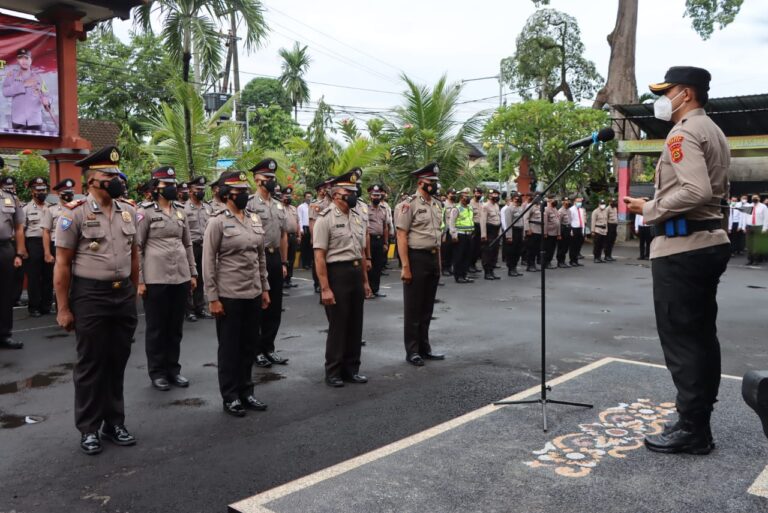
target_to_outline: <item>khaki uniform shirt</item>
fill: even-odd
[[[336,205],[332,205],[320,213],[314,227],[313,242],[313,249],[321,249],[326,250],[326,262],[329,263],[361,260],[364,256],[366,240],[365,224],[359,212],[354,209],[350,209],[348,214],[344,214]]]
[[[473,223],[480,223],[480,212],[482,208],[482,203],[473,197],[471,198],[469,204],[470,208],[472,208],[473,212]]]
[[[368,209],[368,231],[370,235],[384,236],[385,229],[388,229],[388,220],[387,209],[381,203],[376,206],[371,205]]]
[[[356,211],[360,217],[365,229],[365,233],[369,232],[368,231],[368,226],[370,206],[366,203],[358,199],[357,204],[353,210],[357,210]]]
[[[481,206],[479,222],[480,224],[481,237],[487,237],[487,223],[496,226],[500,226],[501,222],[500,211],[499,205],[489,200]]]
[[[269,289],[267,277],[264,237],[264,231],[259,215],[246,210],[244,220],[241,221],[227,209],[214,214],[209,220],[204,237],[203,252],[203,276],[205,287],[205,294],[209,301],[216,301],[221,298],[238,299],[254,299]]]
[[[184,204],[184,210],[189,228],[190,236],[193,243],[202,243],[205,231],[209,218],[214,212],[214,207],[207,203],[201,202],[199,206],[194,204],[191,199]]]
[[[256,213],[260,218],[264,233],[264,245],[265,249],[279,250],[282,234],[287,231],[286,220],[286,214],[284,205],[277,200],[270,197],[266,201],[258,194],[251,197],[247,205],[247,210]]]
[[[33,200],[32,200],[23,207],[25,214],[24,230],[25,230],[25,238],[42,238],[43,222],[44,218],[48,209],[47,204],[39,205]]]
[[[385,211],[387,216],[387,221],[389,229],[389,234],[392,235],[395,229],[394,226],[392,210],[387,201],[382,201],[380,205]]]
[[[526,233],[530,231],[535,234],[542,234],[543,225],[542,218],[540,210],[539,205],[535,205],[525,214],[524,219],[524,229]]]
[[[14,237],[16,226],[25,224],[25,215],[23,207],[15,195],[0,189],[0,241],[7,241]]]
[[[55,231],[58,220],[62,212],[66,209],[65,205],[61,203],[59,203],[52,205],[48,205],[43,216],[42,224],[42,228],[48,231],[53,242],[55,242]]]
[[[75,251],[72,267],[72,276],[103,281],[119,281],[130,277],[131,269],[131,255],[133,247],[137,244],[136,237],[137,230],[135,210],[129,205],[116,200],[112,202],[111,220],[106,215],[90,193],[86,198],[67,204],[59,219],[56,229],[56,247],[71,249]]]
[[[547,206],[545,209],[545,234],[548,236],[560,236],[561,233],[560,228],[560,216],[558,211],[556,208]]]
[[[309,220],[316,220],[320,213],[326,209],[331,204],[331,200],[330,200],[327,195],[320,200],[314,199],[310,205],[309,212]]]
[[[298,235],[300,230],[299,225],[298,211],[296,206],[291,205],[284,205],[285,212],[286,218],[286,230],[288,234]]]
[[[219,201],[218,197],[214,196],[208,204],[212,207],[213,211],[212,213],[215,213],[219,211],[227,209],[227,208],[226,204]]]
[[[719,203],[729,192],[728,169],[730,165],[730,152],[725,136],[719,127],[708,117],[703,109],[696,109],[691,111],[673,127],[666,139],[664,148],[656,169],[654,199],[646,202],[643,208],[643,218],[647,224],[663,226],[664,221],[679,216],[692,220],[718,220],[724,217]],[[699,231],[684,237],[666,237],[661,229],[661,236],[654,237],[651,247],[651,259],[728,243],[726,230]]]
[[[508,228],[512,224],[514,220],[517,220],[505,234],[505,239],[509,240],[513,240],[513,231],[517,228],[524,228],[524,219],[519,216],[524,210],[523,206],[510,205],[504,212],[505,224]]]
[[[137,242],[140,256],[139,263],[139,283],[150,284],[180,284],[190,281],[190,278],[197,275],[189,228],[184,210],[184,205],[180,203],[172,203],[170,214],[166,214],[156,202],[143,203],[137,213]]]
[[[427,200],[420,194],[416,194],[413,198],[400,204],[399,212],[396,216],[396,228],[408,232],[408,249],[434,249],[439,247],[441,243],[441,207],[438,201],[434,199]]]
[[[606,210],[608,210],[608,224],[618,224],[618,209],[609,205]]]
[[[571,225],[571,215],[570,208],[561,207],[558,211],[559,219],[560,221],[560,225],[566,227],[570,229]]]
[[[591,223],[590,228],[592,233],[607,235],[608,213],[608,208],[602,209],[598,207],[598,208],[593,211],[591,217]]]

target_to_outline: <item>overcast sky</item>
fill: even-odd
[[[337,106],[338,118],[351,117],[363,120],[370,116],[358,112],[386,110],[400,103],[398,95],[404,88],[399,76],[401,71],[420,82],[432,85],[445,73],[451,81],[496,75],[501,59],[514,53],[516,39],[527,19],[536,9],[530,0],[481,0],[473,2],[454,0],[388,0],[384,1],[338,0],[263,0],[271,32],[263,47],[249,55],[240,51],[242,85],[258,74],[276,76],[280,74],[279,48],[291,47],[295,41],[308,45],[312,62],[306,77],[310,82],[312,102],[299,113],[300,124],[306,125],[319,98]],[[636,72],[640,93],[645,92],[647,83],[661,80],[666,69],[673,65],[693,65],[707,68],[713,74],[710,97],[768,93],[768,11],[765,0],[746,0],[735,22],[703,42],[693,29],[689,18],[683,18],[685,0],[641,0],[637,36]],[[600,74],[607,76],[609,52],[606,36],[614,26],[618,0],[552,0],[551,7],[568,13],[578,20],[588,59],[594,61]],[[493,79],[465,84],[461,100],[470,101],[499,95],[498,84]],[[466,103],[459,108],[462,119],[498,104],[497,98]],[[122,37],[127,36],[131,21],[115,23],[116,32]],[[376,90],[367,91],[337,87],[321,83]]]

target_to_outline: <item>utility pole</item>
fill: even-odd
[[[237,37],[237,23],[235,11],[232,11],[231,16],[231,32],[230,49],[232,53],[232,61],[234,77],[234,91],[236,95],[240,90],[239,63],[237,42],[240,38]]]

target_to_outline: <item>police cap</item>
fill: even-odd
[[[692,86],[700,88],[704,91],[709,91],[709,86],[711,79],[711,75],[706,69],[689,66],[675,66],[668,69],[665,75],[663,82],[649,84],[649,89],[656,94],[662,93],[675,85],[679,84]]]
[[[119,149],[115,146],[111,145],[102,148],[92,153],[74,164],[86,171],[90,169],[94,169],[104,173],[118,175],[120,172],[118,168],[118,164],[120,159],[120,154]]]
[[[267,177],[274,177],[277,169],[277,163],[274,159],[270,158],[266,158],[261,161],[251,168],[250,171],[254,174],[260,174]]]
[[[418,179],[421,179],[434,181],[438,180],[439,171],[439,167],[437,162],[432,162],[419,169],[410,173]]]

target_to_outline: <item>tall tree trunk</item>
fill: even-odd
[[[225,65],[224,73],[223,74],[221,92],[227,93],[229,89],[229,84],[230,72],[233,54],[233,40],[231,32],[230,34],[229,41],[226,60]]]
[[[298,113],[297,115],[298,109],[298,105],[295,101],[294,104],[294,106],[295,122],[298,123],[298,117],[297,119]]]
[[[188,102],[185,102],[183,106],[184,124],[185,149],[188,166],[188,178],[191,182],[195,177],[195,168],[193,159],[192,142],[191,112]],[[192,58],[191,45],[191,35],[187,29],[183,36],[184,40],[183,43],[184,45],[182,63],[183,61],[183,79],[185,84],[189,85],[190,62]]]

